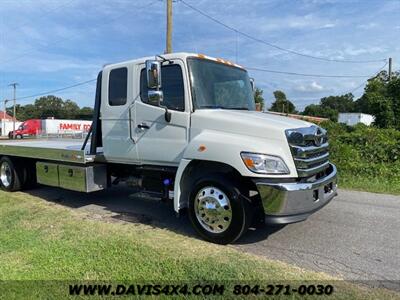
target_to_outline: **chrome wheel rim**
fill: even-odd
[[[211,233],[221,233],[227,230],[232,220],[232,210],[229,199],[224,192],[215,187],[209,186],[201,189],[197,194],[195,200],[195,211],[196,217],[202,227],[207,231]]]
[[[8,163],[7,162],[3,162],[1,165],[0,170],[0,179],[3,185],[3,186],[8,187],[11,185],[11,169]]]

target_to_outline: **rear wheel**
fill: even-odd
[[[251,222],[252,216],[252,211],[251,206],[247,199],[243,197],[239,186],[235,184],[235,180],[231,180],[220,174],[210,174],[198,179],[193,186],[189,201],[189,217],[193,226],[200,235],[208,241],[220,244],[226,244],[231,243],[238,239],[248,228]]]
[[[2,157],[0,160],[0,185],[1,189],[8,191],[17,191],[21,189],[24,178],[23,169],[19,167],[19,165],[15,163],[8,157]]]
[[[33,162],[26,161],[22,164],[20,164],[22,174],[23,178],[22,189],[26,190],[35,188],[37,186],[36,169],[36,164]]]

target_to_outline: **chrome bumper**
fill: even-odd
[[[328,174],[324,177],[312,183],[291,182],[285,183],[277,183],[256,179],[254,181],[256,185],[262,201],[262,205],[264,210],[266,223],[279,224],[284,224],[302,221],[315,212],[320,209],[332,200],[337,194],[337,183],[336,185],[337,169],[333,164],[330,164],[327,170]]]

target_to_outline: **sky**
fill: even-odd
[[[312,75],[308,76],[290,75],[249,70],[250,76],[254,78],[257,86],[263,89],[267,107],[272,103],[274,90],[283,90],[299,111],[311,103],[318,103],[321,97],[344,94],[353,90],[356,98],[361,95],[367,78],[380,70],[388,57],[392,57],[394,70],[400,70],[400,0],[240,0],[175,0],[173,4],[173,52],[194,52],[227,59],[246,67]],[[17,98],[28,96],[65,87],[95,78],[104,64],[164,53],[165,48],[166,12],[166,0],[18,0],[0,0],[0,100],[12,98],[12,88],[7,84],[18,81]],[[75,101],[81,106],[92,106],[94,102],[95,83],[90,83],[52,94]],[[302,54],[320,57],[326,60],[315,59],[285,51],[266,45],[267,43]],[[229,29],[187,6],[185,2],[233,29]],[[341,75],[362,76],[351,78],[328,78],[313,75]],[[18,101],[22,105],[34,102],[35,96]],[[369,63],[344,62],[342,61],[374,61]],[[0,102],[1,110],[4,102]]]

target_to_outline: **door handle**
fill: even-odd
[[[143,122],[137,125],[137,127],[141,129],[149,129],[150,127],[145,123]]]

